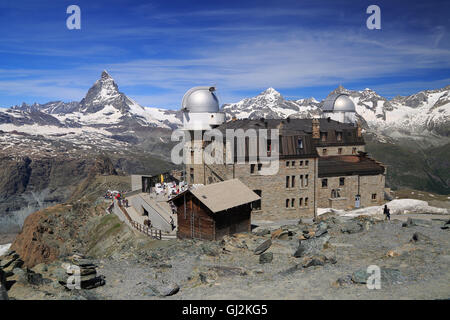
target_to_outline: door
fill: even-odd
[[[355,208],[359,208],[360,206],[360,195],[356,195],[355,198]]]

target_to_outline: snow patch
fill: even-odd
[[[9,249],[10,248],[12,244],[10,242],[9,244],[1,245],[0,246],[0,256],[4,255]]]

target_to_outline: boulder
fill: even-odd
[[[425,241],[428,242],[432,239],[422,233],[418,232],[415,232],[412,237],[410,241],[411,242]]]
[[[303,268],[307,268],[313,266],[322,266],[328,263],[333,264],[337,263],[335,257],[328,257],[324,255],[318,254],[320,255],[315,255],[308,257],[305,258],[302,264]]]
[[[30,273],[27,273],[27,277],[28,283],[32,284],[33,285],[42,285],[44,282],[44,280],[41,274],[32,272],[28,272]]]
[[[338,278],[335,282],[332,283],[332,286],[336,288],[339,288],[352,284],[351,275],[347,275],[349,276],[343,277]]]
[[[254,250],[254,254],[257,255],[259,255],[266,251],[272,244],[272,243],[271,239],[267,239]]]
[[[274,230],[271,234],[271,238],[273,239],[277,239],[282,233],[284,230],[281,228]]]
[[[156,283],[149,286],[150,291],[151,290],[159,296],[163,297],[164,296],[170,296],[175,294],[179,292],[180,288],[176,283],[171,282],[167,283],[161,282],[160,283]]]
[[[214,271],[217,275],[222,276],[231,276],[240,275],[242,276],[247,275],[247,271],[243,268],[239,267],[223,266],[219,265],[214,265],[216,266],[209,266],[209,270]]]
[[[315,232],[315,237],[319,237],[326,233],[327,233],[328,225],[328,224],[322,221],[317,225],[317,228]]]
[[[302,265],[304,269],[312,266],[322,266],[326,263],[325,262],[324,256],[312,256],[314,257],[310,257],[306,258]]]
[[[82,280],[81,283],[81,288],[84,289],[92,289],[105,285],[105,278],[103,275],[99,275],[88,280]]]
[[[257,229],[256,227],[256,229],[252,231],[255,235],[260,236],[270,235],[270,230],[263,228],[258,227]]]
[[[271,263],[273,260],[273,253],[271,252],[263,252],[259,257],[259,263],[262,264],[267,263]]]
[[[207,255],[210,256],[218,256],[220,252],[218,247],[210,243],[203,243],[201,246],[202,253]]]
[[[420,219],[412,218],[408,218],[406,222],[402,224],[402,227],[420,226],[423,227],[431,227],[432,225],[432,221],[430,220]]]
[[[15,253],[13,253],[6,256],[1,260],[0,265],[1,268],[4,269],[11,265],[12,263],[18,259],[19,259],[19,255]]]
[[[330,238],[329,234],[326,234],[320,237],[311,238],[306,240],[301,240],[299,241],[299,245],[297,249],[294,254],[294,257],[301,257],[305,255],[317,254],[323,249],[324,245],[328,242]]]
[[[27,284],[28,282],[27,276],[26,272],[22,269],[18,268],[15,268],[13,271],[13,275],[8,278],[9,281],[14,281],[17,283],[23,284]]]
[[[361,222],[357,221],[351,221],[344,223],[344,224],[341,228],[341,232],[344,233],[352,234],[361,232],[362,230],[363,232],[363,226]]]

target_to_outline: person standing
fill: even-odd
[[[386,219],[389,220],[390,220],[390,210],[387,206],[386,204],[384,207],[383,213],[386,215]]]

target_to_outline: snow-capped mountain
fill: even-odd
[[[177,126],[181,124],[181,120],[178,119],[175,111],[171,110],[143,107],[121,92],[112,77],[104,70],[100,77],[88,91],[85,97],[79,102],[71,102],[67,103],[59,101],[42,104],[38,104],[28,105],[24,103],[20,106],[15,106],[0,113],[0,129],[2,123],[9,123],[17,125],[27,125],[34,124],[73,128],[88,126],[101,127],[105,128],[112,127],[117,128],[121,126],[131,128],[138,126],[156,127],[169,129]]]
[[[319,102],[313,98],[297,100],[285,100],[279,92],[272,88],[269,88],[253,98],[248,98],[244,99],[239,102],[231,104],[224,104],[222,107],[223,111],[227,114],[227,119],[234,117],[242,119],[243,118],[257,119],[262,117],[267,118],[285,118],[289,116],[302,117],[306,118],[308,117],[320,115]]]
[[[440,89],[422,91],[416,94],[406,97],[399,96],[389,100],[379,95],[374,91],[368,88],[361,91],[348,90],[340,86],[330,93],[347,93],[355,104],[357,117],[366,128],[381,132],[391,136],[396,136],[413,134],[418,135],[438,135],[448,137],[450,133],[450,86]],[[236,103],[223,105],[223,111],[227,113],[227,117],[246,118],[256,119],[261,118],[284,118],[288,117],[307,118],[314,116],[322,116],[322,108],[323,101],[319,102],[313,98],[297,100],[286,100],[274,88],[270,88],[253,98],[246,98]]]
[[[114,79],[104,70],[100,77],[88,91],[85,97],[79,102],[67,102],[56,101],[43,104],[24,104],[0,111],[0,136],[0,147],[13,149],[14,145],[22,145],[18,136],[10,136],[11,131],[34,136],[41,136],[50,141],[63,141],[82,148],[98,146],[111,149],[120,144],[142,145],[153,150],[153,146],[159,143],[166,144],[170,139],[171,130],[182,125],[181,111],[143,107],[120,91]],[[439,139],[446,143],[450,136],[450,86],[441,89],[424,91],[405,97],[398,96],[389,100],[368,89],[359,91],[349,90],[339,86],[331,93],[347,93],[355,104],[358,119],[368,131],[373,133],[381,141],[388,137],[394,139],[398,138],[429,139]],[[285,99],[279,92],[271,87],[254,97],[244,99],[236,103],[222,105],[222,110],[227,114],[227,119],[235,118],[307,118],[324,116],[321,108],[323,103],[313,98],[294,100]]]
[[[77,150],[112,149],[119,147],[123,150],[138,145],[165,143],[168,139],[172,129],[181,125],[180,115],[177,111],[155,108],[143,107],[121,92],[111,76],[104,70],[100,77],[88,91],[85,97],[79,102],[65,102],[57,101],[44,104],[23,104],[19,106],[15,106],[0,112],[0,149],[8,153],[17,155],[32,154],[51,155],[60,152],[77,152]]]

